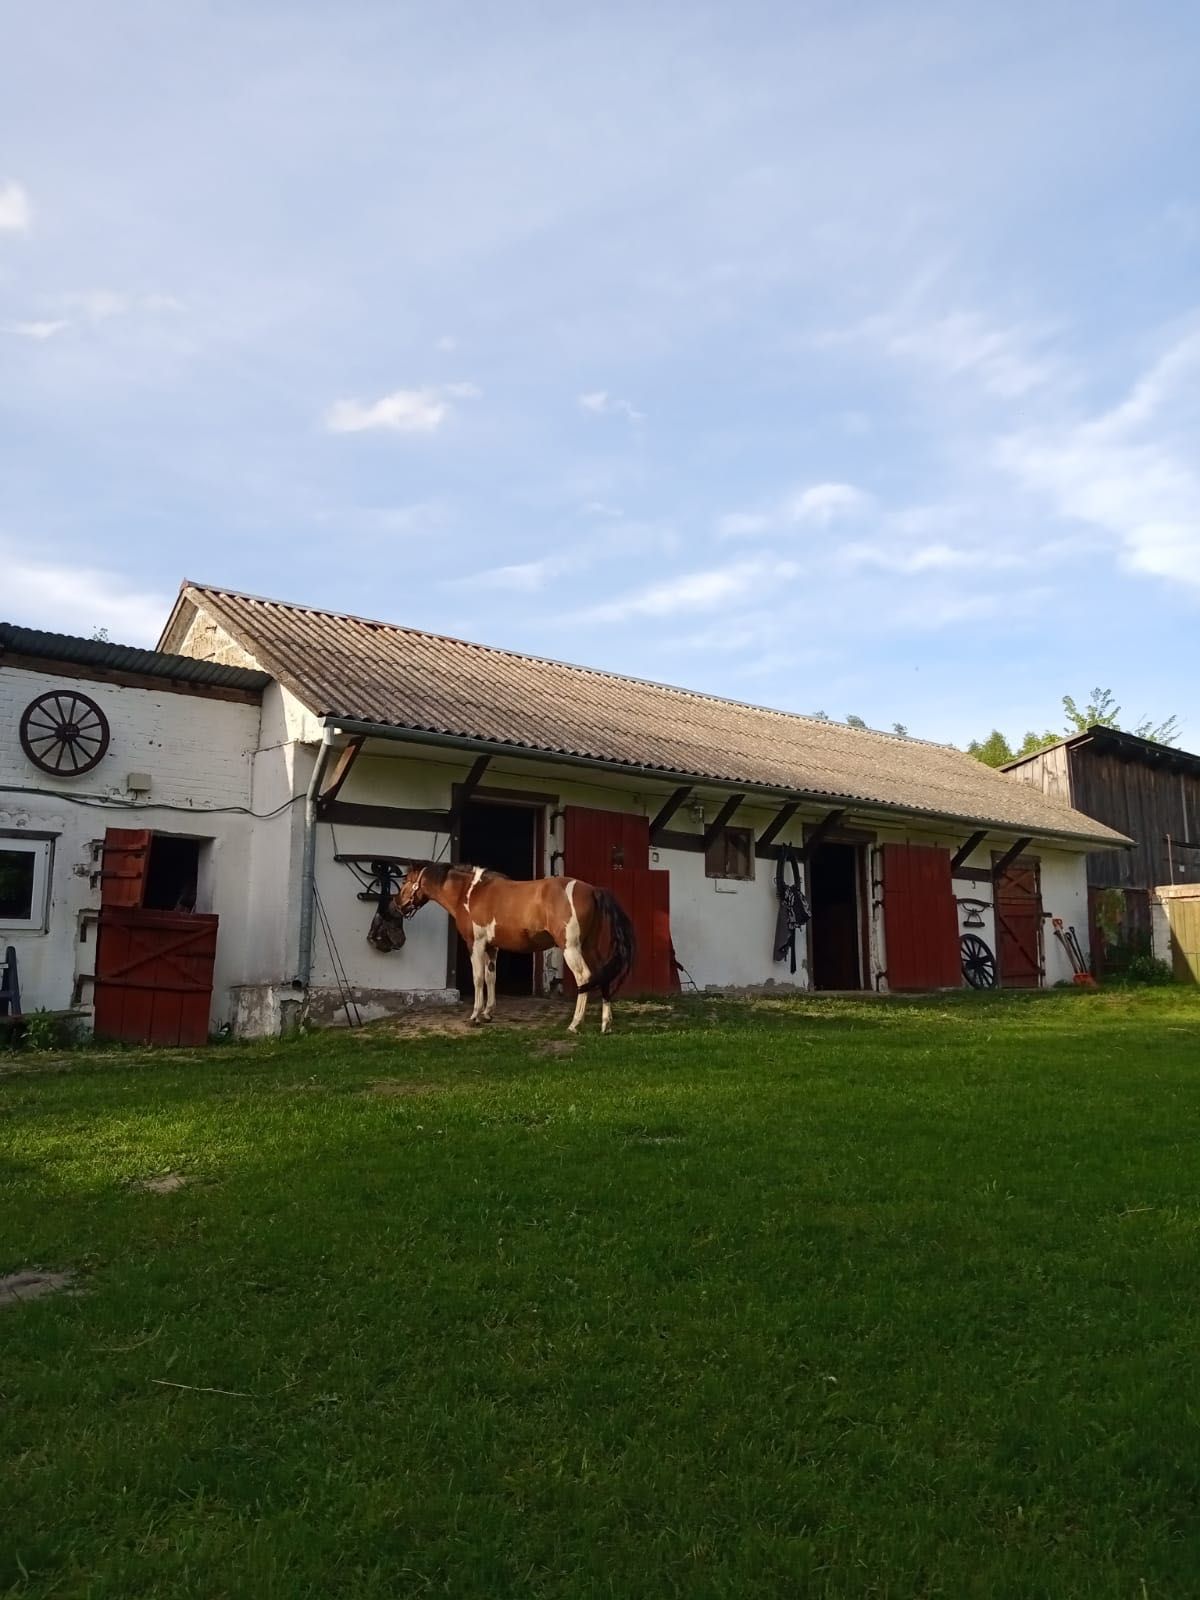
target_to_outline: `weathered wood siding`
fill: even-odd
[[[1099,888],[1113,886],[1146,889],[1172,882],[1167,837],[1174,839],[1175,881],[1190,881],[1200,874],[1200,851],[1182,846],[1181,841],[1200,842],[1200,776],[1123,758],[1116,753],[1100,751],[1089,744],[1049,753],[1069,756],[1072,803],[1076,808],[1134,839],[1134,849],[1097,852],[1088,856],[1088,883]]]
[[[1020,767],[1013,770],[1009,776],[1030,784],[1044,793],[1055,797],[1067,804],[1078,804],[1072,798],[1069,751],[1063,744],[1040,752],[1031,757]]]

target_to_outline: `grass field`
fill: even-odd
[[[34,1265],[74,1272],[79,1291],[0,1308],[0,1595],[324,1600],[336,1597],[984,1596],[1151,1600],[1200,1594],[1200,995],[1172,990],[888,1003],[690,1001],[672,1010],[618,1008],[620,1033],[554,1056],[546,1029],[423,1038],[377,1030],[181,1055],[85,1054],[0,1077],[0,1273]],[[167,1173],[188,1179],[167,1193],[139,1186]]]

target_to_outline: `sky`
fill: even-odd
[[[788,4],[377,3],[42,3],[5,10],[0,53],[0,617],[53,629],[153,644],[183,577],[802,711],[819,710],[945,742],[1061,726],[1061,696],[1111,686],[1130,721],[1179,714],[1183,745],[1200,750],[1200,16],[1192,4]]]

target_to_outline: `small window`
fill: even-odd
[[[705,869],[707,877],[747,881],[752,880],[754,876],[753,832],[749,828],[725,827],[717,835],[705,852]]]
[[[0,838],[0,929],[41,930],[45,927],[49,880],[50,840]]]
[[[194,913],[196,908],[200,873],[201,840],[175,835],[155,833],[152,837],[142,905],[145,909]]]

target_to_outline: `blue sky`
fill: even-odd
[[[44,626],[152,641],[183,575],[801,710],[821,709],[943,740],[1058,725],[1061,694],[1110,684],[1131,716],[1180,714],[1184,744],[1200,749],[1200,12],[1181,5],[535,5],[44,3],[8,11],[0,60],[0,615]]]

